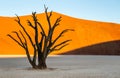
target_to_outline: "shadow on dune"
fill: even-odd
[[[120,55],[120,40],[115,40],[117,41],[111,41],[97,44],[89,46],[88,46],[81,48],[66,52],[61,55]]]

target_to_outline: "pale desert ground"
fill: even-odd
[[[25,57],[9,58],[5,58],[1,57],[0,60],[0,78],[120,78],[120,56],[95,56],[85,55],[87,56],[81,55],[63,55],[65,56],[61,55],[63,56],[49,56],[47,60],[47,64],[50,69],[44,70],[35,70],[31,69],[29,64],[26,58]]]

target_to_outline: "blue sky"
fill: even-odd
[[[22,15],[26,15],[31,14],[31,12],[35,11],[39,13],[44,12],[44,4],[49,7],[49,10],[51,10],[64,14],[74,17],[85,19],[92,20],[102,21],[111,22],[120,23],[120,0],[0,0],[0,16],[15,16],[15,14]]]

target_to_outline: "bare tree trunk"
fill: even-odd
[[[38,68],[41,69],[47,69],[46,61],[46,57],[45,59],[42,55],[42,57],[38,57]]]
[[[32,68],[37,69],[37,66],[33,61],[31,65],[32,65]]]
[[[41,59],[39,64],[38,67],[40,69],[47,69],[47,67],[45,59]]]

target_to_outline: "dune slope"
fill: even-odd
[[[87,20],[79,19],[71,17],[61,14],[54,12],[53,13],[53,18],[52,16],[51,21],[52,25],[54,23],[56,18],[60,16],[62,16],[62,20],[59,27],[58,26],[55,32],[54,31],[54,35],[53,39],[59,34],[61,30],[66,29],[72,29],[76,30],[73,32],[69,32],[64,35],[58,42],[58,43],[64,40],[68,39],[72,39],[72,40],[69,45],[65,47],[61,50],[57,52],[51,53],[54,54],[59,54],[76,49],[80,48],[97,44],[106,42],[120,40],[120,24],[111,23],[101,22]],[[17,30],[21,29],[18,24],[14,21],[17,18],[15,17],[0,17],[0,55],[7,54],[25,54],[24,49],[23,49],[19,46],[12,40],[6,35],[9,34],[13,31],[19,31]],[[32,21],[31,15],[27,15],[29,16],[20,16],[22,24],[26,27],[27,30],[33,38],[34,35],[31,28],[30,29],[28,25],[27,27],[27,21],[25,20],[30,19]],[[46,31],[48,28],[46,18],[44,13],[40,14],[37,14],[37,16],[40,22],[41,22],[45,29]],[[32,55],[32,52],[31,53]]]

